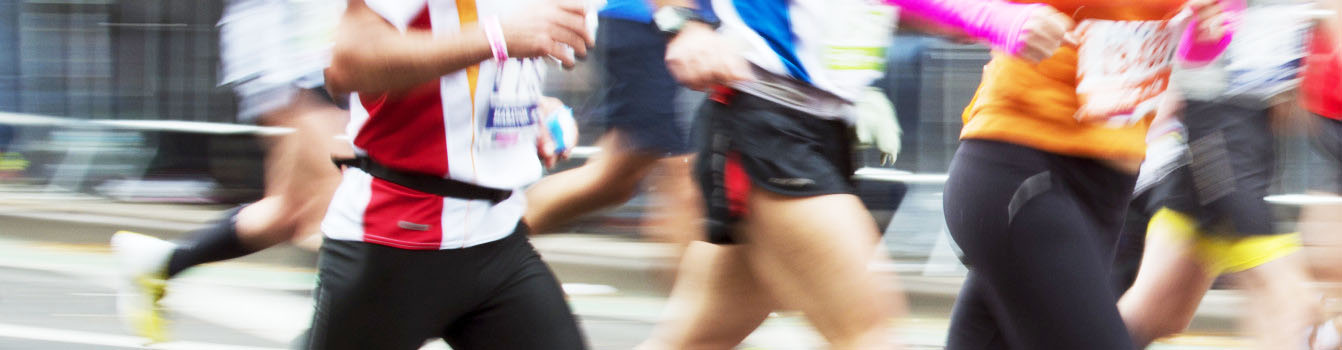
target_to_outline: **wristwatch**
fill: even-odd
[[[720,26],[720,22],[715,18],[710,18],[702,15],[697,11],[691,8],[675,6],[665,6],[658,9],[653,16],[653,21],[660,31],[673,36],[681,31],[688,22],[693,21],[706,24],[715,29]]]

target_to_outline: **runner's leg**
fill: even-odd
[[[954,304],[950,318],[950,326],[948,330],[947,349],[1010,349],[999,321],[994,315],[1006,313],[1001,308],[1003,303],[996,300],[997,296],[987,289],[985,283],[977,273],[971,270],[967,275]]]
[[[1134,348],[1115,304],[1117,300],[1109,283],[1112,254],[1127,199],[1122,185],[1132,179],[1094,161],[1057,156],[1029,148],[997,142],[968,140],[963,141],[952,163],[944,201],[947,224],[955,241],[962,248],[971,269],[982,283],[978,293],[985,294],[971,301],[988,305],[958,314],[978,318],[953,321],[950,335],[981,334],[963,327],[992,323],[1000,329],[1011,349],[1130,349]],[[949,350],[983,349],[977,341],[951,338]]]
[[[692,242],[686,247],[675,285],[669,297],[664,317],[655,330],[652,337],[636,348],[640,350],[705,349],[733,349],[758,327],[778,305],[751,273],[744,247],[729,245],[716,245],[704,242]]]
[[[1197,254],[1195,222],[1183,215],[1166,210],[1157,213],[1150,222],[1144,253],[1134,285],[1119,299],[1118,306],[1135,344],[1143,349],[1156,339],[1182,332],[1191,322],[1197,308],[1216,276],[1209,271]]]
[[[167,270],[169,277],[195,265],[241,257],[281,243],[295,240],[317,231],[317,227],[340,180],[340,174],[330,161],[331,154],[339,152],[333,142],[334,133],[345,120],[347,112],[317,100],[304,91],[292,106],[282,109],[266,119],[267,124],[292,128],[295,132],[281,136],[272,144],[266,160],[266,197],[248,206],[207,228],[189,233],[168,259]]]
[[[439,288],[449,281],[459,281],[462,276],[476,276],[476,272],[465,274],[461,265],[445,269],[438,254],[455,254],[439,251],[413,251],[362,242],[326,239],[321,246],[318,267],[318,285],[314,293],[315,304],[312,322],[307,338],[300,340],[300,348],[315,350],[369,349],[408,350],[419,349],[427,339],[437,336],[435,321],[460,314],[462,310],[449,308],[439,301],[448,300],[464,300],[468,295],[465,288]],[[436,275],[437,279],[425,279]]]
[[[481,268],[472,275],[480,279],[474,283],[479,288],[472,288],[484,301],[476,304],[461,317],[449,320],[441,335],[454,349],[467,350],[493,349],[504,350],[586,350],[582,334],[556,277],[524,237],[514,236],[497,242],[487,249],[494,250],[487,256],[475,256],[474,260],[480,261]],[[466,302],[448,299],[449,303],[461,304]]]
[[[533,228],[533,233],[546,233],[574,219],[597,210],[622,203],[633,197],[640,181],[660,157],[634,152],[624,145],[625,141],[618,129],[607,133],[598,144],[603,151],[580,167],[546,176],[527,190],[528,207],[523,221]]]
[[[267,160],[266,178],[268,186],[265,200],[272,200],[276,203],[254,208],[250,206],[240,211],[238,219],[238,235],[247,246],[261,248],[299,239],[316,232],[320,221],[340,180],[340,172],[331,163],[332,154],[340,153],[333,140],[347,119],[348,112],[321,101],[309,91],[302,91],[293,106],[275,119],[267,119],[278,126],[290,127],[294,133],[283,136],[274,144]]]
[[[1250,312],[1245,314],[1251,329],[1255,329],[1258,336],[1256,349],[1306,348],[1310,328],[1321,321],[1320,306],[1317,302],[1319,294],[1310,286],[1303,255],[1299,254],[1286,255],[1238,274],[1244,288],[1251,295]]]
[[[702,225],[700,221],[703,216],[701,202],[691,174],[691,156],[674,156],[660,159],[656,165],[655,174],[649,175],[650,185],[648,189],[654,198],[655,207],[650,215],[649,221],[644,228],[645,236],[655,241],[670,243],[682,250],[688,242],[702,236]]]
[[[783,304],[801,310],[834,349],[866,349],[890,347],[890,323],[899,302],[882,291],[890,286],[881,285],[868,267],[879,237],[874,221],[856,196],[846,194],[805,197],[789,197],[753,186],[748,203],[750,215],[739,226],[747,242],[744,247],[753,275]]]

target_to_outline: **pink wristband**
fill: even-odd
[[[1017,53],[1023,45],[1020,37],[1031,12],[1049,5],[1041,4],[1018,4],[995,0],[990,1],[976,0],[884,0],[889,4],[895,5],[907,12],[926,17],[941,23],[965,30],[971,36],[987,40],[995,47],[1012,54]]]
[[[481,26],[485,33],[495,60],[501,64],[509,58],[506,44],[499,21],[496,17],[490,16],[480,20]]]
[[[1196,18],[1190,19],[1178,46],[1177,56],[1185,67],[1198,67],[1206,65],[1216,59],[1230,44],[1238,22],[1238,18],[1244,10],[1246,5],[1244,0],[1220,0],[1230,15],[1228,21],[1231,25],[1218,42],[1202,42],[1197,40],[1199,24]]]

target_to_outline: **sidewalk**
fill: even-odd
[[[0,238],[70,244],[104,244],[112,232],[122,229],[133,230],[165,238],[172,238],[217,218],[230,206],[210,205],[124,203],[86,195],[44,192],[30,187],[0,184]],[[628,236],[570,233],[533,236],[531,241],[565,282],[585,285],[613,287],[622,294],[661,298],[668,293],[673,249],[665,244],[641,241]],[[892,265],[872,266],[879,271],[898,275],[898,288],[906,293],[913,312],[948,313],[963,280],[961,275],[924,275],[922,269],[909,267],[923,262],[899,262]],[[1191,330],[1216,330],[1233,329],[1237,312],[1243,304],[1243,299],[1236,291],[1214,290],[1205,297]],[[247,263],[310,271],[315,261],[315,253],[290,246],[282,246],[241,259],[241,263]]]

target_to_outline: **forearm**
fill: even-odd
[[[972,37],[963,29],[944,24],[934,20],[928,19],[916,14],[904,13],[899,15],[899,21],[898,25],[900,30],[909,30],[930,35],[941,37],[948,40],[967,43],[979,41],[981,39]]]
[[[367,8],[353,8],[342,20],[333,53],[331,65],[326,72],[327,83],[334,93],[395,91],[412,87],[416,85],[465,68],[492,57],[488,40],[481,29],[469,28],[459,33],[444,37],[435,37],[428,31],[412,30],[402,33]]]
[[[899,6],[904,13],[958,30],[972,37],[989,41],[995,47],[1014,54],[1021,44],[1019,40],[1021,29],[1033,9],[1048,5],[1035,4],[1015,4],[1002,1],[967,0],[884,0],[890,4]]]

